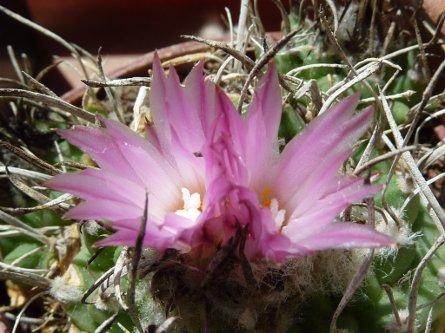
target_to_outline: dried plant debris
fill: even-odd
[[[353,332],[443,332],[445,328],[445,238],[444,185],[445,166],[443,142],[445,137],[444,40],[439,28],[429,22],[418,5],[403,1],[375,0],[315,1],[273,1],[283,20],[281,36],[264,33],[260,0],[242,0],[238,26],[234,25],[230,11],[226,10],[229,35],[223,42],[192,36],[183,36],[207,46],[195,53],[166,60],[146,77],[109,78],[103,70],[100,49],[97,56],[1,6],[0,11],[64,46],[73,56],[82,81],[87,88],[80,105],[69,104],[41,82],[44,76],[61,64],[57,58],[38,74],[9,47],[7,51],[18,78],[1,80],[0,149],[0,289],[3,296],[0,311],[0,332]],[[146,163],[130,171],[115,167],[123,158],[105,154],[118,154],[125,146],[138,152],[139,161],[152,161],[143,154],[157,154],[167,174],[187,174],[188,179],[205,179],[201,188],[184,187],[177,193],[168,193],[171,179],[161,184],[170,198],[178,198],[180,204],[163,207],[148,187],[126,196],[132,177],[154,170]],[[337,211],[335,227],[348,226],[354,229],[347,234],[333,233],[321,241],[324,229],[315,229],[329,209],[345,197],[321,204],[304,226],[290,234],[290,209],[329,186],[328,171],[317,172],[330,166],[340,185],[331,191],[347,196],[346,176],[361,182],[353,191],[364,191]],[[283,182],[270,161],[284,155],[300,141],[301,162],[282,174],[302,174],[298,200],[271,193],[280,186],[292,193],[292,181]],[[248,161],[258,159],[267,144],[261,133],[270,133],[273,110],[282,109],[276,120],[278,137],[270,137],[277,152],[258,164],[271,165],[267,170]],[[215,175],[226,182],[213,192],[220,193],[229,185],[237,189],[215,211],[214,197],[202,195]],[[337,124],[323,125],[335,106],[350,104],[356,92],[360,92],[358,109],[375,106],[355,114],[338,112]],[[193,106],[196,110],[160,120],[160,103],[164,109]],[[255,147],[239,139],[252,133],[257,133],[255,154],[245,154],[240,147]],[[199,147],[195,131],[188,131],[177,119],[189,124],[189,129],[205,129],[206,144]],[[304,174],[304,164],[323,143],[328,148],[311,162],[313,167]],[[153,222],[167,211],[176,218],[154,226]],[[277,175],[268,188],[253,188],[272,175]],[[213,97],[197,104],[196,92]],[[112,203],[117,197],[123,206],[133,209],[116,209]],[[199,60],[183,87],[179,83]],[[262,171],[256,183],[243,181]],[[274,225],[266,225],[264,215],[273,216]],[[203,168],[211,157],[216,169]],[[270,91],[275,83],[281,87],[274,96]],[[116,132],[128,141],[115,141]],[[214,217],[199,224],[204,214]],[[183,160],[193,145],[193,156]],[[78,212],[88,203],[88,214]],[[329,162],[337,150],[338,162]],[[91,186],[87,195],[78,189]],[[198,109],[202,118],[192,118]]]

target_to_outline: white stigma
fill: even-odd
[[[201,212],[200,207],[201,209],[201,201],[200,194],[196,192],[192,194],[190,192],[187,188],[181,188],[183,202],[184,204],[183,209],[177,210],[175,213],[179,215],[187,218],[193,221],[196,221]]]
[[[270,202],[270,209],[272,216],[274,219],[277,226],[281,228],[283,225],[285,218],[286,210],[284,209],[279,209],[279,205],[277,200],[278,199],[272,198]]]

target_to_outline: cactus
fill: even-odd
[[[287,10],[280,1],[275,1],[283,16],[282,38],[264,34],[256,2],[243,0],[236,46],[192,36],[185,37],[211,46],[211,56],[201,53],[168,61],[190,68],[197,59],[205,72],[206,82],[189,78],[185,85],[220,86],[206,95],[223,99],[244,116],[236,120],[225,110],[209,128],[204,151],[194,151],[197,160],[212,156],[218,168],[227,161],[220,157],[232,152],[249,165],[248,158],[236,149],[236,123],[247,131],[257,123],[248,119],[254,107],[274,104],[266,88],[275,80],[280,83],[282,113],[279,122],[277,151],[283,156],[289,143],[320,125],[338,102],[360,92],[359,110],[373,105],[377,111],[362,111],[346,119],[343,127],[356,120],[363,128],[353,139],[363,134],[339,170],[339,174],[365,178],[360,190],[367,191],[339,214],[338,220],[353,222],[365,245],[349,237],[348,242],[310,248],[303,238],[296,241],[285,233],[283,198],[269,197],[264,188],[256,201],[250,199],[255,186],[237,179],[227,182],[245,194],[237,203],[251,203],[247,220],[243,211],[228,207],[234,191],[218,209],[237,222],[219,229],[218,222],[202,222],[192,214],[205,212],[210,203],[204,197],[194,206],[198,189],[182,192],[183,205],[172,208],[174,213],[193,220],[193,227],[172,225],[152,230],[114,220],[86,218],[78,223],[64,215],[81,201],[65,185],[60,185],[61,174],[106,168],[88,144],[76,144],[92,133],[97,135],[97,143],[114,130],[128,133],[118,121],[142,136],[159,138],[155,101],[148,97],[155,78],[135,78],[104,81],[100,63],[86,51],[67,42],[62,43],[94,70],[81,106],[70,105],[31,77],[33,73],[21,74],[12,88],[0,88],[0,96],[10,99],[1,122],[2,192],[0,215],[0,279],[11,304],[1,310],[0,321],[17,332],[35,329],[57,332],[377,332],[443,332],[445,328],[445,248],[445,215],[441,206],[443,157],[440,130],[444,99],[439,80],[445,62],[432,67],[433,50],[443,58],[442,37],[434,35],[434,29],[416,8],[395,1],[303,2],[291,1]],[[278,231],[251,230],[253,216],[259,219],[265,211],[282,224]],[[137,202],[138,215],[149,224],[150,193],[144,202]],[[36,29],[35,24],[0,7],[0,11]],[[161,84],[172,89],[173,68],[168,79],[162,74]],[[69,128],[80,124],[85,136],[70,134]],[[376,231],[364,232],[358,224],[371,224]],[[107,92],[107,99],[96,100],[97,89]],[[163,151],[164,158],[178,158],[175,151]],[[195,144],[193,134],[185,141]],[[212,210],[213,221],[221,217]],[[135,96],[128,107],[128,94]]]

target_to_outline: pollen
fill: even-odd
[[[267,198],[262,201],[262,205],[266,207],[270,207],[271,203],[271,199],[269,198]]]
[[[271,203],[271,196],[272,192],[270,188],[265,188],[261,193],[261,198],[260,203],[261,201],[262,206],[269,207],[270,207]]]
[[[262,195],[267,196],[271,194],[272,190],[270,188],[266,188],[262,191]]]
[[[175,211],[175,213],[179,215],[187,218],[193,221],[196,221],[202,211],[203,205],[204,204],[201,200],[201,196],[198,192],[192,193],[186,188],[181,188],[183,203],[183,208]]]

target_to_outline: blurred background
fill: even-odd
[[[221,38],[228,31],[225,7],[230,11],[235,25],[238,20],[240,1],[236,0],[66,0],[0,0],[1,5],[33,21],[54,32],[68,41],[79,45],[96,56],[99,47],[102,47],[105,71],[122,66],[141,54],[184,41],[179,35],[183,34],[191,34],[213,39]],[[63,47],[46,37],[0,13],[0,77],[16,78],[6,50],[6,45],[12,45],[18,59],[24,52],[30,58],[34,74],[54,61],[53,56],[69,57],[68,52]],[[61,93],[78,84],[79,76],[68,66],[61,65],[47,79],[57,93]],[[281,15],[272,0],[260,0],[259,5],[261,16],[267,31],[280,31]]]

